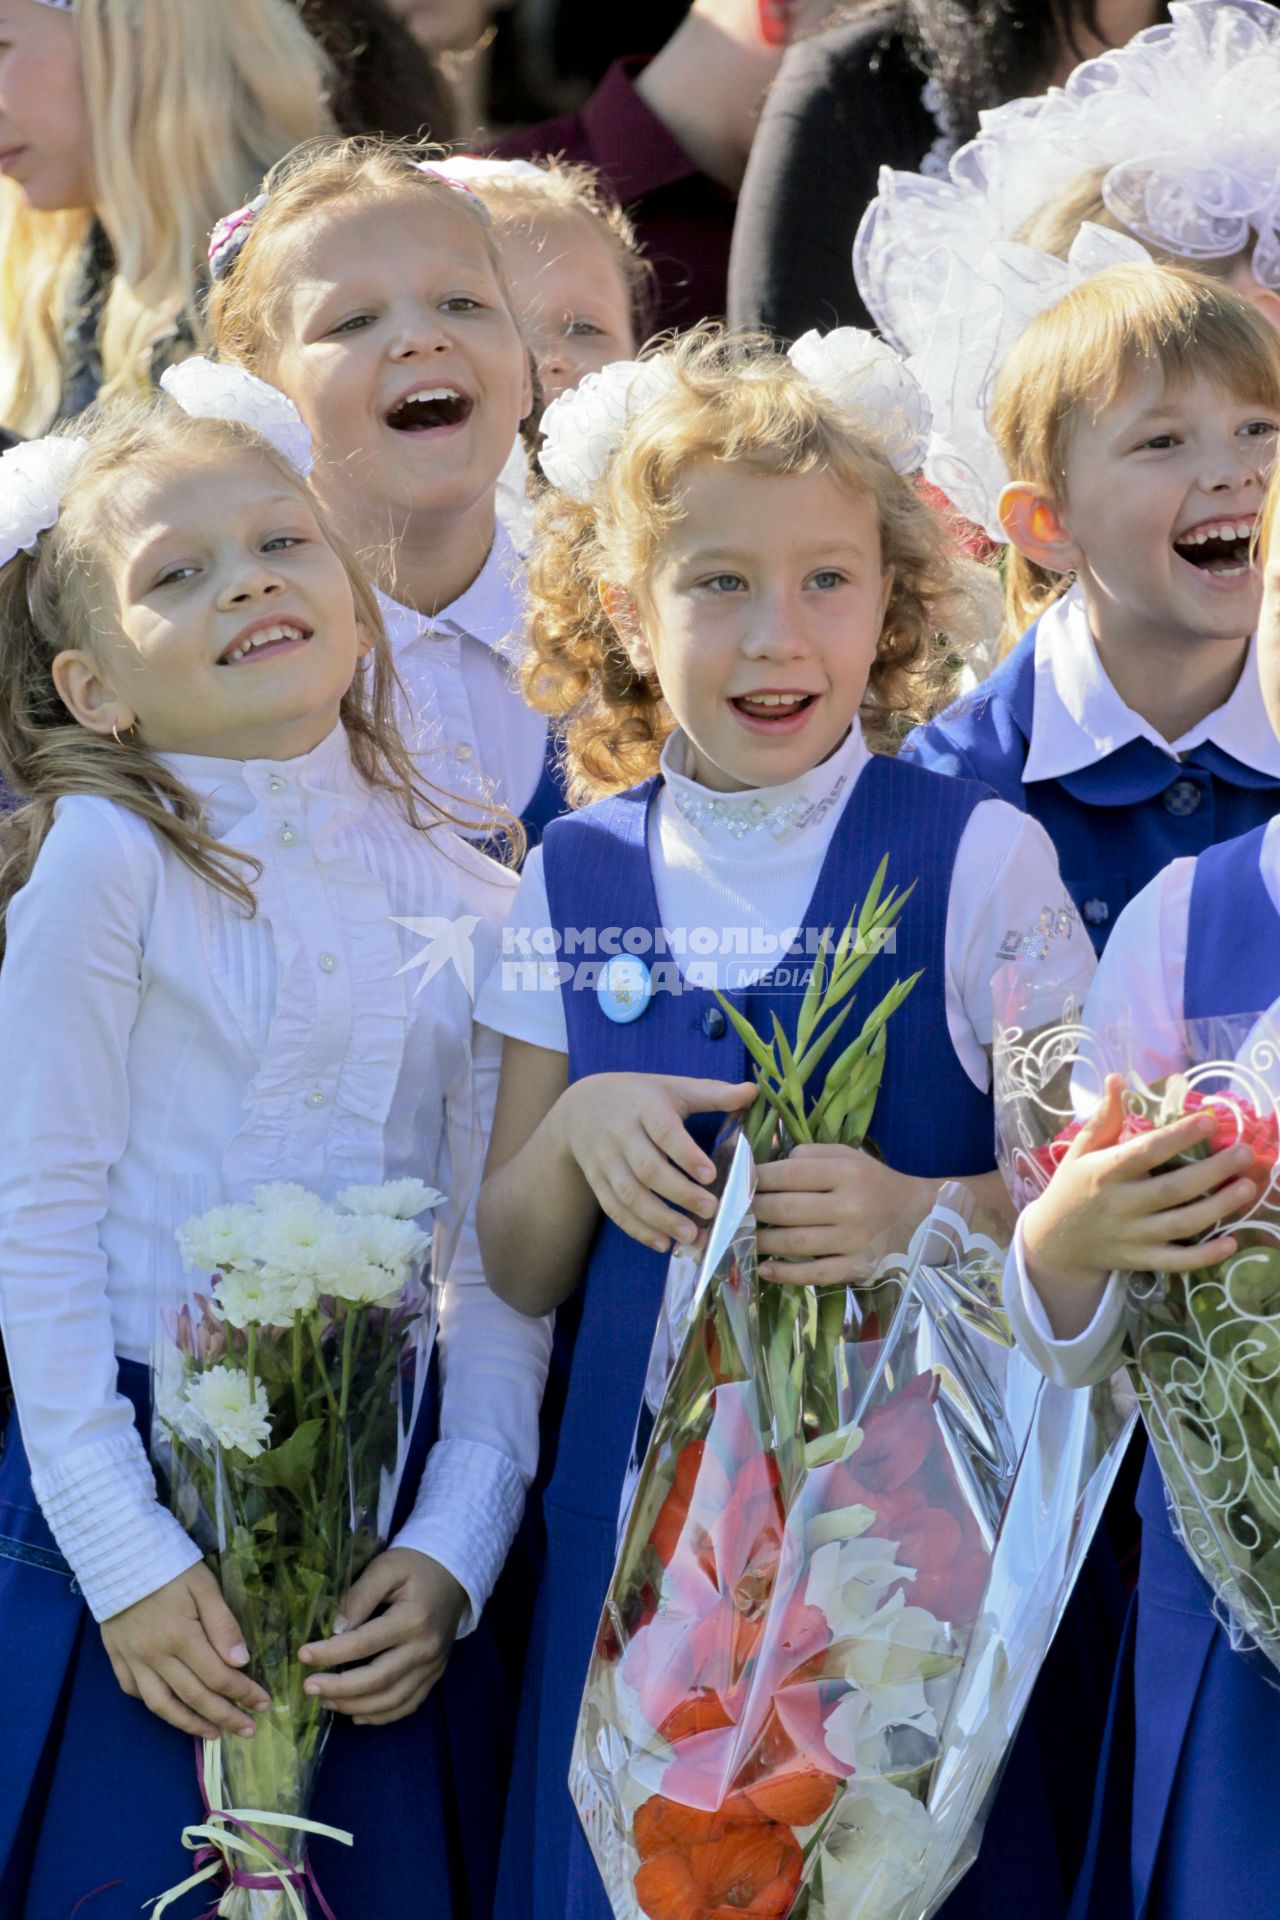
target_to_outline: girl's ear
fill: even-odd
[[[636,602],[626,590],[612,583],[601,583],[599,591],[602,606],[629,660],[638,674],[652,675],[655,670],[651,647],[644,635]]]
[[[1014,481],[1003,489],[998,504],[999,518],[1010,541],[1025,558],[1050,571],[1064,574],[1077,570],[1079,551],[1062,518],[1058,503],[1028,482]]]
[[[1244,295],[1250,304],[1278,331],[1280,331],[1280,293],[1255,281]]]
[[[358,646],[357,656],[360,661],[364,659],[376,648],[376,642],[374,638],[361,623],[357,620],[356,627]]]
[[[112,734],[113,730],[127,732],[135,723],[134,711],[106,683],[90,656],[81,650],[74,649],[59,653],[52,662],[51,675],[57,693],[72,717],[89,731],[102,735]]]

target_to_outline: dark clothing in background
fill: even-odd
[[[909,55],[904,35],[881,20],[850,23],[799,42],[788,51],[767,100],[743,184],[730,267],[729,317],[734,326],[761,327],[789,341],[808,329],[874,325],[853,283],[852,248],[859,221],[876,192],[880,166],[917,171],[941,132],[923,99],[924,77]]]
[[[634,82],[650,55],[616,61],[581,110],[506,136],[490,150],[501,159],[559,157],[592,165],[600,171],[604,185],[632,215],[645,254],[657,276],[654,330],[689,327],[704,318],[723,318],[735,202],[731,193],[701,172],[635,89]]]

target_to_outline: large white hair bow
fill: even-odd
[[[862,329],[841,328],[825,335],[812,330],[796,341],[787,354],[796,371],[847,414],[901,474],[916,471],[923,461],[930,433],[930,406],[921,385],[895,350]],[[551,483],[574,500],[588,502],[620,445],[630,421],[651,402],[674,389],[678,379],[674,355],[667,352],[642,361],[618,361],[591,375],[549,404],[542,421],[543,444],[538,461]]]
[[[284,394],[241,367],[193,357],[164,372],[160,386],[189,416],[237,421],[261,433],[305,480],[312,468],[312,437],[292,402]],[[73,476],[90,443],[87,437],[55,434],[20,444],[0,455],[0,566],[8,563],[20,551],[35,552],[40,534],[55,525]]]

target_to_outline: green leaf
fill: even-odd
[[[777,1063],[772,1054],[747,1020],[719,991],[715,989],[715,996],[726,1016],[751,1056],[761,1070],[775,1079],[779,1078]]]
[[[245,1470],[247,1477],[252,1477],[259,1485],[281,1487],[298,1496],[303,1493],[311,1476],[326,1424],[318,1418],[302,1422],[284,1443],[254,1459]]]

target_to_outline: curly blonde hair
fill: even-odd
[[[867,430],[821,393],[766,338],[703,327],[669,350],[676,377],[672,387],[633,417],[591,500],[582,504],[551,488],[539,504],[530,569],[531,643],[521,675],[530,704],[554,717],[564,732],[571,796],[576,804],[629,787],[653,773],[674,722],[655,677],[634,667],[604,607],[603,586],[619,586],[634,598],[681,513],[681,478],[697,461],[743,462],[758,472],[779,475],[826,471],[855,498],[871,501],[878,516],[883,566],[893,571],[893,583],[862,715],[871,736],[888,747],[944,700],[959,652],[982,637],[987,571],[961,555],[949,527],[893,467]]]
[[[76,466],[57,524],[40,537],[34,554],[23,551],[0,570],[0,771],[25,803],[0,818],[0,955],[8,903],[30,876],[61,796],[84,793],[109,798],[144,820],[190,869],[252,914],[259,863],[221,843],[204,829],[199,803],[179,778],[141,740],[98,735],[76,722],[62,703],[51,672],[55,656],[71,647],[99,650],[112,594],[105,570],[127,529],[117,502],[122,471],[178,472],[249,453],[261,459],[284,485],[305,495],[325,538],[344,565],[351,587],[357,622],[372,644],[339,708],[354,764],[368,786],[392,796],[412,828],[426,831],[446,819],[460,825],[444,798],[423,785],[392,719],[396,682],[377,597],[294,468],[258,432],[235,422],[190,417],[161,394],[147,401],[110,403],[90,424],[89,448]]]
[[[1013,347],[997,377],[989,413],[991,431],[1009,475],[1062,504],[1065,500],[1065,466],[1072,429],[1084,413],[1095,419],[1113,405],[1128,381],[1155,369],[1171,388],[1202,376],[1232,395],[1270,409],[1280,409],[1280,336],[1249,302],[1221,282],[1184,267],[1119,265],[1096,274],[1031,321]],[[1005,647],[1012,645],[1070,584],[1010,546],[1005,568]]]

